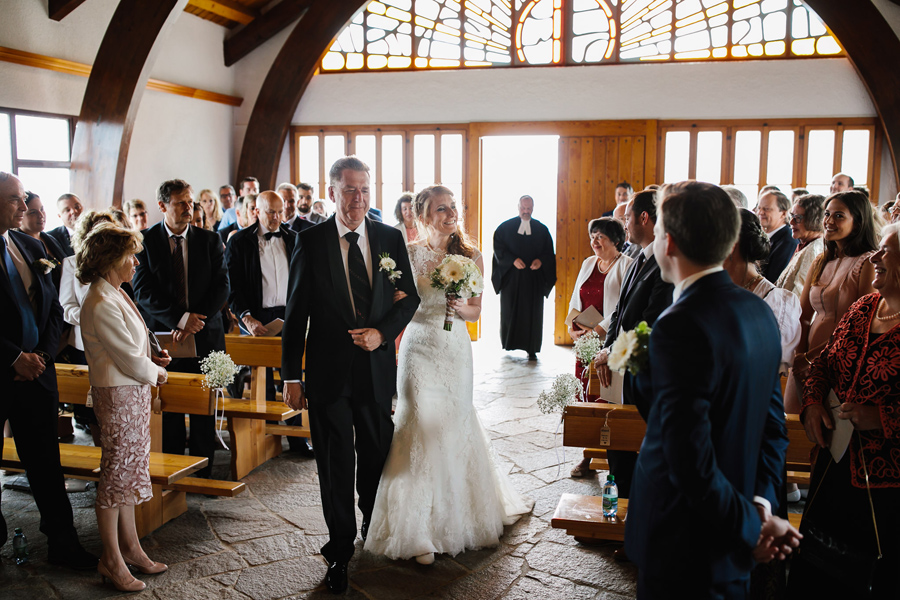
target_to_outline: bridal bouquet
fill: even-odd
[[[646,321],[642,321],[632,330],[622,333],[611,346],[608,362],[609,368],[621,373],[628,371],[634,376],[649,367],[649,341],[651,330]]]
[[[480,295],[484,289],[483,277],[477,265],[472,259],[459,255],[447,255],[430,276],[432,288],[444,290],[447,304],[443,329],[451,332],[454,312],[450,303],[454,300],[460,298],[470,298]]]

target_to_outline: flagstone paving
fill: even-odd
[[[535,405],[538,394],[560,373],[573,372],[574,360],[570,349],[546,345],[537,362],[527,362],[524,352],[505,352],[489,340],[475,343],[475,404],[503,465],[509,468],[514,487],[535,500],[534,512],[507,528],[498,548],[467,552],[454,557],[440,555],[432,566],[421,566],[413,561],[393,561],[364,552],[359,541],[350,569],[350,586],[346,599],[395,600],[420,598],[625,600],[635,597],[636,568],[612,561],[613,545],[585,547],[548,525],[561,493],[600,494],[598,479],[571,480],[567,475],[579,452],[566,448],[564,464],[558,415],[542,415]],[[326,565],[319,551],[328,536],[321,510],[315,461],[285,453],[246,476],[247,492],[231,500],[189,495],[187,512],[142,540],[150,557],[170,565],[169,572],[156,576],[141,576],[148,588],[130,598],[162,600],[313,598],[332,598],[323,585]],[[30,493],[2,490],[2,508],[10,529],[22,526],[29,540],[31,561],[20,568],[13,562],[11,541],[0,549],[0,596],[20,600],[57,598],[97,600],[120,595],[93,573],[79,573],[54,567],[46,563],[46,539],[38,532],[39,516]],[[87,549],[99,553],[100,547],[93,507],[95,494],[91,491],[70,495],[81,540]],[[229,454],[219,451],[212,476],[227,479]]]

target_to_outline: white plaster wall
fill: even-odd
[[[149,90],[144,92],[132,136],[124,185],[125,198],[137,197],[152,201],[158,184],[167,178],[180,177],[191,182],[197,190],[206,187],[216,188],[229,180],[234,167],[233,127],[235,110],[229,106]],[[59,23],[48,18],[46,0],[0,0],[0,45],[44,55],[92,64],[117,4],[117,0],[88,0]],[[151,71],[152,78],[226,94],[235,94],[234,68],[224,67],[222,47],[226,29],[183,12],[165,40]],[[78,116],[88,78],[0,62],[0,106]],[[85,199],[90,205],[107,206],[108,199]],[[156,213],[155,202],[150,202],[151,212]]]

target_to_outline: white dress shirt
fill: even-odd
[[[350,299],[353,310],[356,311],[351,287],[348,262],[349,246],[348,240],[344,237],[350,230],[337,219],[335,219],[337,227],[342,258],[348,290],[350,293]],[[367,235],[365,218],[354,231],[359,235],[357,242],[365,262],[370,287],[372,283],[372,260]]]
[[[72,256],[64,259],[61,267],[62,271],[59,294],[59,299],[63,309],[65,321],[73,326],[68,334],[68,344],[79,350],[84,350],[80,324],[80,314],[84,299],[90,287],[82,283],[75,277],[76,263],[76,257]]]
[[[772,236],[779,231],[784,228],[789,226],[786,224],[772,231],[771,233],[767,232],[767,236],[771,241]]]
[[[519,227],[517,233],[521,235],[531,235],[530,219],[522,219]]]
[[[188,258],[188,234],[190,227],[189,225],[179,237],[183,238],[182,244],[185,279],[185,301],[189,306],[188,289],[189,289],[188,268],[189,263]],[[175,240],[171,237],[177,235],[168,227],[164,220],[163,225],[167,235],[171,254],[174,254],[176,246]],[[178,322],[176,329],[184,329],[190,314],[187,310]]]
[[[270,231],[259,221],[258,234],[258,241],[260,265],[262,280],[262,308],[284,307],[286,303],[289,273],[289,266],[283,238],[273,237],[266,242],[264,235]]]

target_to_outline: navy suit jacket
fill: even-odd
[[[229,292],[229,281],[224,259],[224,252],[220,238],[216,233],[192,226],[187,228],[188,269],[187,274],[188,296],[188,312],[206,315],[205,326],[194,336],[198,355],[202,359],[214,350],[225,350],[224,330],[221,312],[227,301]],[[175,329],[185,310],[178,306],[173,288],[174,276],[172,265],[172,254],[164,224],[160,222],[144,231],[143,250],[137,256],[139,263],[132,283],[137,303],[147,321],[148,328],[152,331],[170,331]]]
[[[298,215],[293,221],[290,226],[290,230],[296,233],[299,233],[318,224],[301,218]]]
[[[56,240],[65,253],[64,258],[70,256],[74,256],[74,250],[71,245],[70,237],[67,228],[63,225],[45,233]]]
[[[770,282],[775,283],[790,261],[794,253],[799,242],[792,237],[791,227],[787,226],[782,228],[772,235],[770,242],[771,246],[768,261],[763,267],[762,273]]]
[[[787,440],[778,368],[781,354],[779,331],[772,311],[760,298],[734,285],[724,270],[698,279],[656,322],[650,338],[650,376],[653,392],[645,436],[635,470],[626,525],[626,544],[629,556],[648,577],[679,579],[696,576],[712,583],[747,578],[753,566],[752,553],[762,527],[753,496],[765,497],[777,511],[776,489],[781,486]]]
[[[231,288],[229,303],[234,314],[239,318],[247,311],[258,320],[262,304],[263,283],[260,264],[259,251],[258,223],[236,233],[227,245],[225,253]],[[283,224],[280,227],[285,248],[288,267],[294,250],[296,234]]]
[[[354,360],[370,360],[375,399],[386,411],[390,411],[392,397],[396,390],[396,354],[394,340],[410,321],[419,304],[405,243],[398,229],[365,218],[372,264],[372,299],[371,312],[366,326],[380,330],[386,342],[373,351],[367,352],[354,345],[348,330],[357,328],[341,252],[336,222],[333,216],[324,222],[301,233],[295,246],[292,262],[285,322],[283,327],[282,380],[302,380],[304,352],[308,349],[306,360],[306,393],[310,403],[324,402],[340,396]],[[387,252],[402,273],[395,288],[406,292],[407,298],[393,303],[394,286],[379,268],[379,254]]]
[[[50,275],[45,275],[31,268],[33,278],[32,291],[36,307],[35,316],[39,332],[38,345],[32,350],[40,350],[53,358],[58,350],[60,333],[64,323],[63,312],[58,300],[58,296]],[[12,382],[15,375],[12,365],[24,349],[22,345],[22,323],[17,301],[5,269],[0,274],[0,312],[3,316],[0,338],[0,374],[0,385],[9,386]],[[29,266],[39,259],[47,257],[42,243],[27,235],[11,230],[9,236]],[[52,391],[57,389],[55,369],[51,361],[37,381],[45,388]]]

